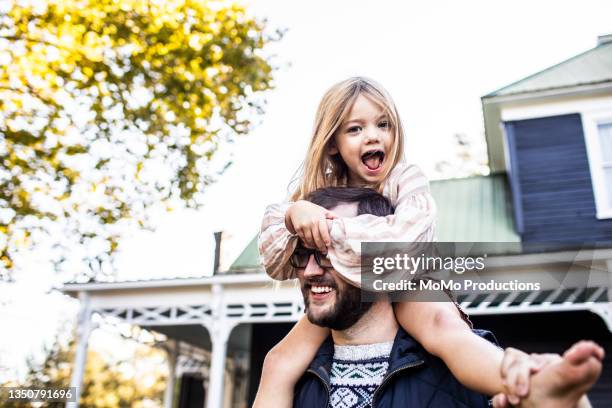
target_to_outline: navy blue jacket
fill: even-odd
[[[428,353],[408,334],[400,327],[395,338],[390,357],[388,371],[379,387],[375,390],[373,398],[373,408],[394,408],[398,407],[425,408],[466,408],[489,407],[489,398],[465,387],[456,380],[442,360]],[[319,349],[309,368],[296,385],[294,395],[294,408],[326,408],[329,402],[330,388],[330,374],[333,357],[333,343],[330,336]],[[474,330],[475,333],[496,344],[496,340],[490,331]]]

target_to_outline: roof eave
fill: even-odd
[[[210,286],[214,284],[260,283],[268,283],[272,280],[266,274],[258,273],[243,273],[237,274],[218,275],[207,277],[180,279],[167,279],[143,281],[109,282],[73,283],[69,283],[62,286],[59,290],[65,294],[74,297],[78,297],[78,292],[92,292],[115,291],[139,289],[148,289],[171,288],[201,286]]]
[[[612,89],[612,78],[604,81],[593,83],[575,85],[571,86],[545,89],[534,91],[516,93],[504,95],[491,95],[491,94],[481,97],[482,103],[499,103],[514,102],[553,98],[565,96],[578,96],[584,94],[589,94],[601,91],[607,91]]]

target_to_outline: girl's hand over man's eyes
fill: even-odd
[[[327,253],[327,249],[331,244],[331,240],[327,221],[337,217],[334,213],[320,206],[304,200],[299,200],[290,206],[285,216],[285,223],[289,231],[298,235],[306,248],[316,249],[323,253]]]

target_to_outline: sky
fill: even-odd
[[[511,2],[490,0],[450,1],[318,1],[243,0],[252,14],[266,19],[269,29],[287,29],[284,39],[269,48],[277,67],[275,89],[267,93],[267,108],[250,134],[227,146],[224,154],[233,156],[234,165],[206,193],[204,207],[198,211],[177,211],[156,217],[157,229],[155,233],[130,231],[121,244],[117,263],[119,280],[185,276],[206,276],[212,273],[213,232],[223,230],[229,235],[225,257],[226,267],[257,233],[265,205],[285,199],[288,184],[305,155],[318,102],[326,89],[336,82],[355,75],[369,76],[382,84],[394,98],[405,128],[408,160],[421,166],[430,177],[435,177],[434,163],[454,157],[453,134],[462,133],[472,140],[477,154],[485,152],[481,96],[594,47],[598,36],[612,32],[612,2],[591,0],[576,2],[517,0]],[[42,343],[50,340],[60,321],[74,319],[78,305],[59,294],[47,294],[50,286],[57,284],[58,278],[34,253],[19,282],[9,289],[0,289],[0,300],[7,303],[0,311],[0,364],[20,368],[25,355],[38,352]],[[110,348],[114,337],[97,330],[92,337],[91,347]]]

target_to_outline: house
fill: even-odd
[[[612,237],[612,35],[601,36],[596,47],[572,58],[482,97],[486,134],[490,165],[493,172],[505,172],[510,179],[516,227],[522,241],[531,242],[561,241],[582,242],[611,241]]]
[[[612,269],[612,36],[602,36],[593,49],[482,97],[482,102],[491,175],[432,182],[432,192],[439,206],[438,237],[440,241],[493,242],[517,243],[529,249],[517,254],[497,254],[494,274],[535,277],[551,275],[582,280],[583,286],[486,294],[460,299],[461,304],[471,315],[476,326],[493,330],[503,346],[513,346],[534,352],[560,352],[578,339],[592,338],[607,348],[612,345],[612,304],[610,300],[610,273]],[[81,300],[76,360],[71,386],[78,386],[81,382],[92,316],[135,324],[167,335],[170,376],[165,406],[189,407],[206,405],[212,407],[249,407],[257,388],[261,366],[267,350],[283,336],[303,313],[301,295],[292,282],[273,284],[261,268],[254,238],[228,270],[207,278],[172,279],[108,283],[71,283],[64,285],[63,292]],[[612,361],[607,358],[601,378],[590,395],[594,407],[605,407],[612,398]],[[180,393],[174,393],[176,381],[180,381]]]

